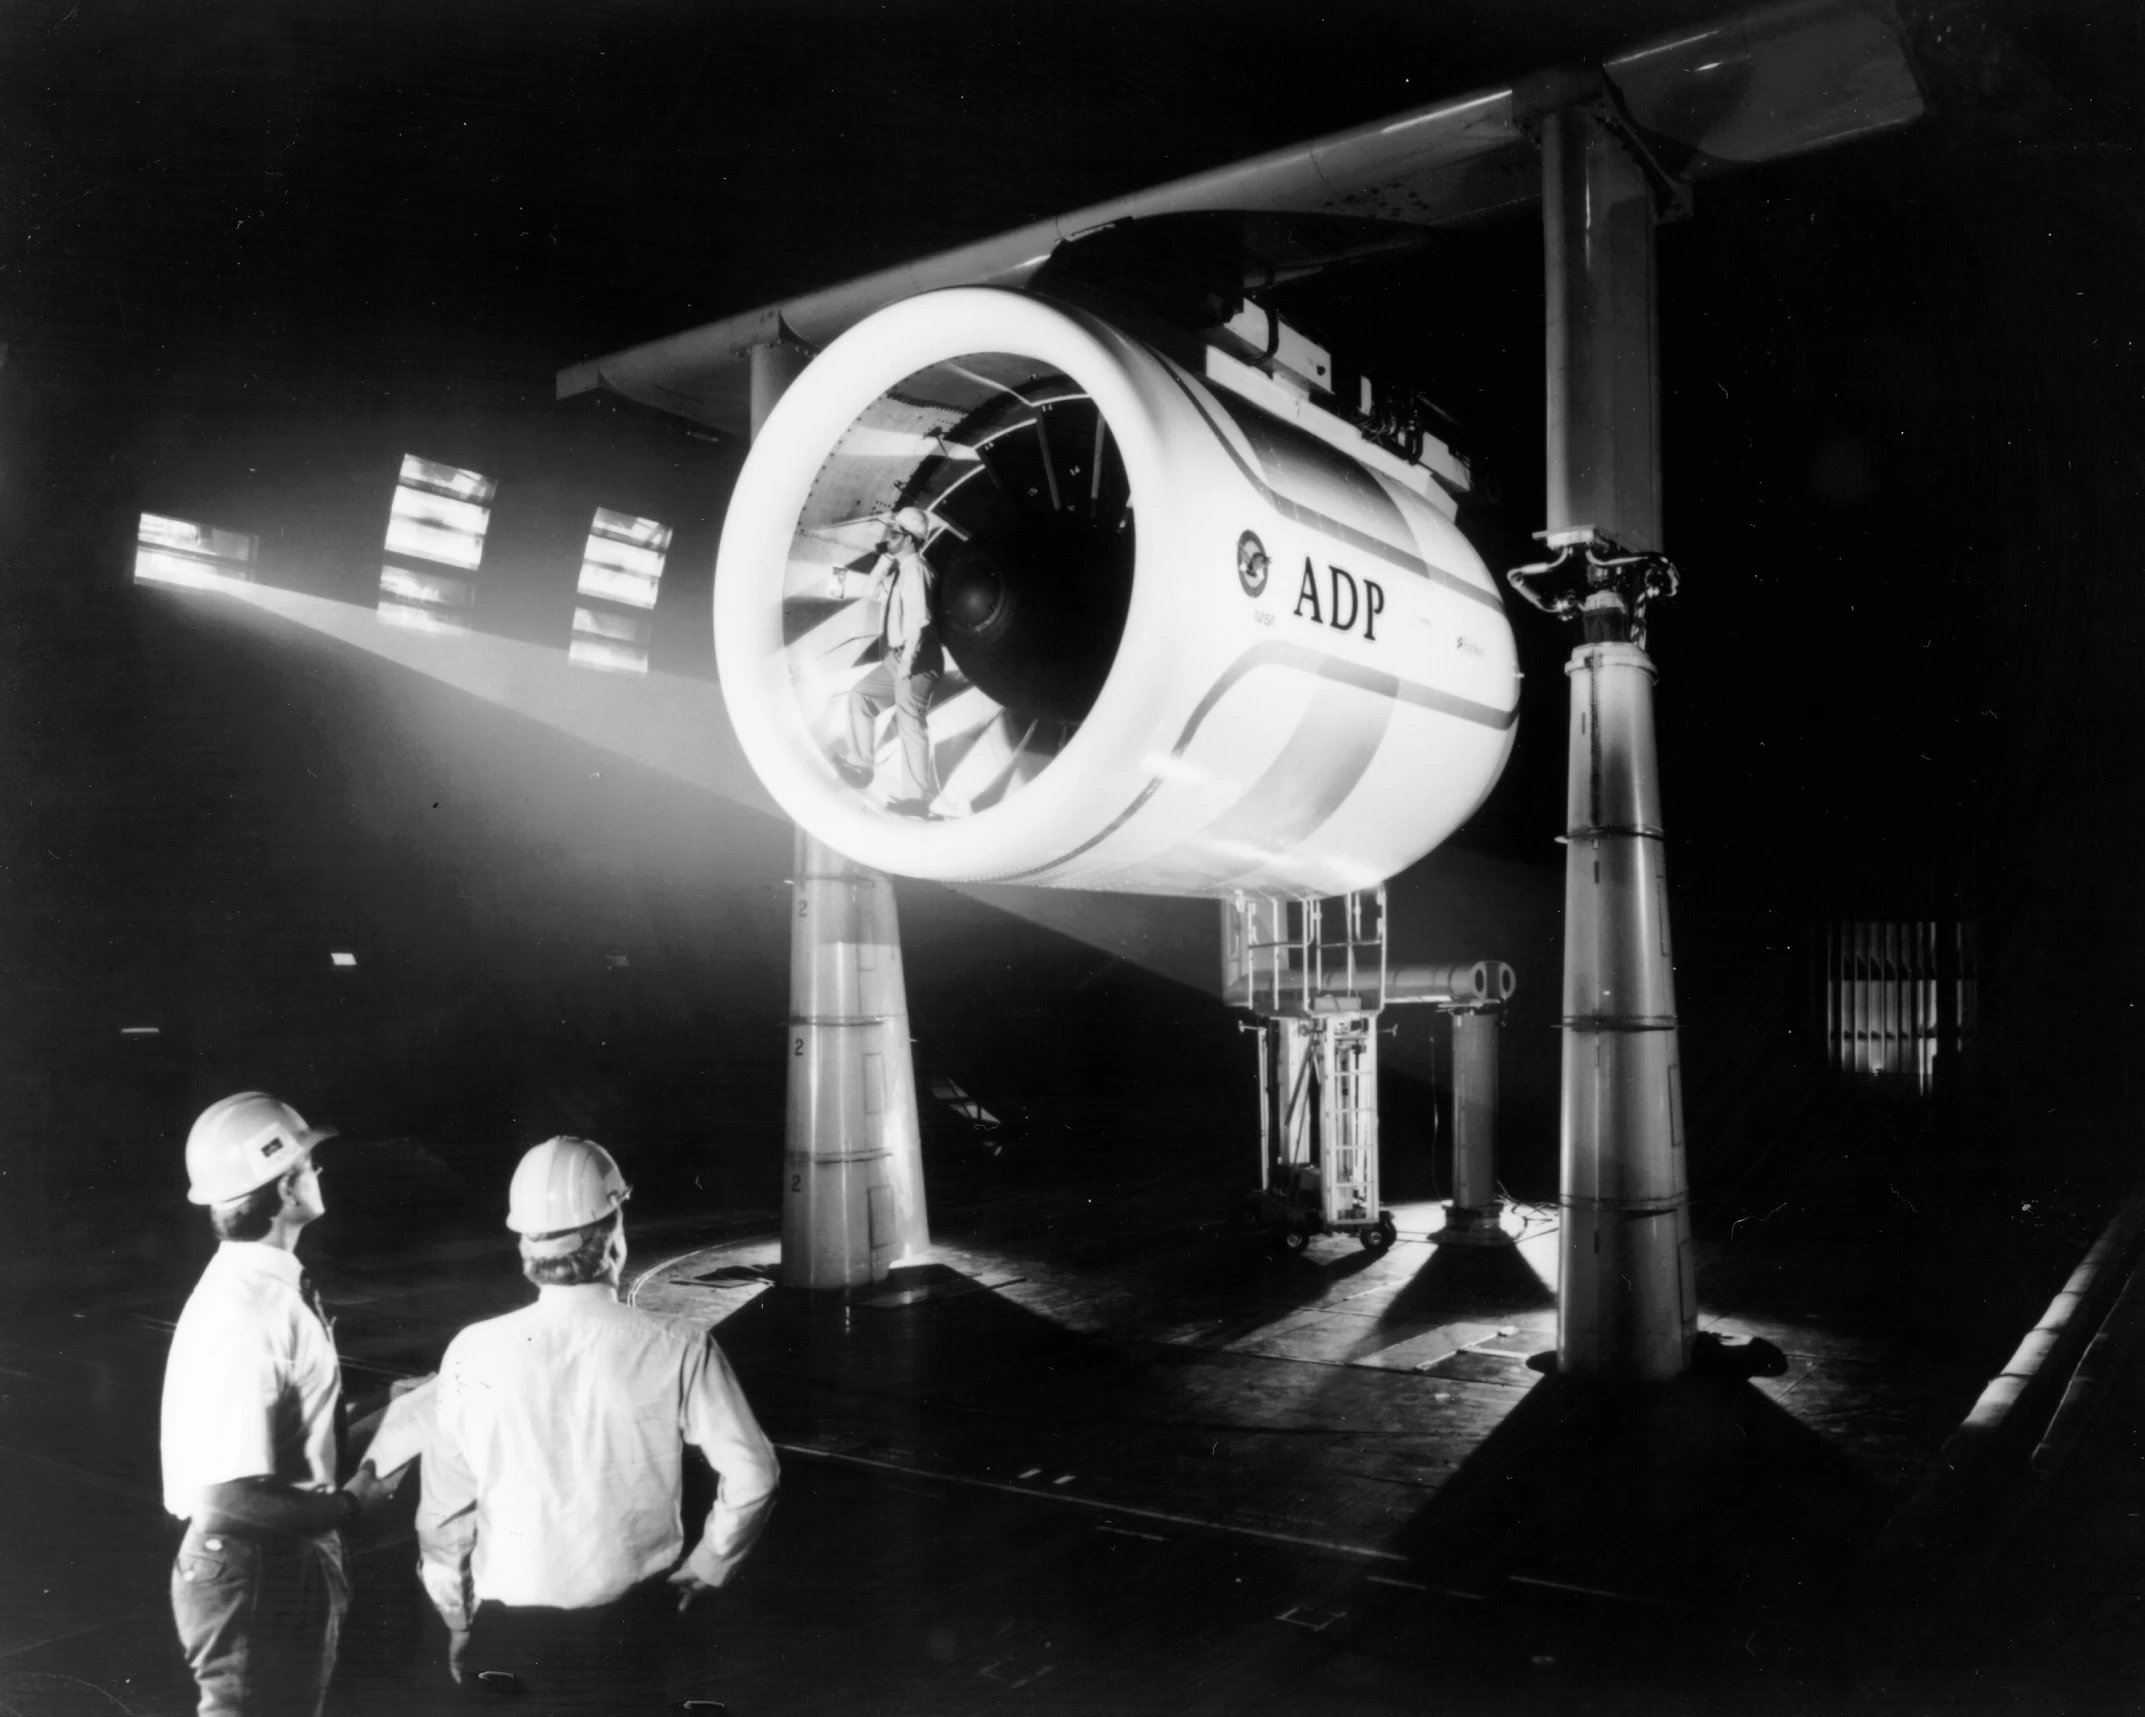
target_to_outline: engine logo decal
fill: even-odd
[[[1236,550],[1237,575],[1247,595],[1255,598],[1262,594],[1267,585],[1270,563],[1260,538],[1254,532],[1247,530],[1240,535]]]

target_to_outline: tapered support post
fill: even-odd
[[[884,1279],[891,1267],[925,1253],[929,1244],[914,1074],[896,905],[889,878],[840,854],[799,829],[796,833],[791,902],[791,995],[780,1280],[786,1288],[845,1289]],[[796,346],[776,342],[752,351],[751,408],[754,434],[809,356]]]
[[[891,1267],[920,1255],[929,1245],[912,1055],[896,906],[890,879],[839,854],[800,829],[797,833],[792,916],[792,1001],[780,1281],[790,1287],[837,1290],[884,1279]]]
[[[1513,572],[1512,583],[1541,608],[1582,622],[1584,641],[1567,666],[1570,688],[1562,1076],[1559,1370],[1568,1375],[1616,1381],[1669,1380],[1689,1369],[1695,1314],[1679,1064],[1653,708],[1654,667],[1644,650],[1646,603],[1675,591],[1676,575],[1661,551],[1654,243],[1657,198],[1672,191],[1604,87],[1592,98],[1560,106],[1542,117],[1547,328],[1547,542],[1560,553],[1550,562]]]
[[[1696,1320],[1679,1056],[1652,701],[1653,665],[1633,643],[1608,642],[1581,646],[1568,665],[1571,695],[1562,1084],[1559,1366],[1568,1375],[1635,1380],[1671,1379],[1687,1369]]]

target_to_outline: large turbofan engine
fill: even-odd
[[[1498,776],[1512,743],[1519,685],[1512,638],[1493,579],[1450,520],[1404,484],[1207,381],[1087,312],[1020,292],[960,288],[908,299],[867,318],[811,362],[768,419],[742,471],[723,532],[715,591],[715,641],[727,706],[749,759],[790,816],[841,853],[897,875],[1185,895],[1272,891],[1332,894],[1381,882],[1435,846],[1473,813]],[[889,591],[906,576],[882,552],[889,518],[907,508],[924,515],[923,574],[936,678],[907,676],[887,654]]]

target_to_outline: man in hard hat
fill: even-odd
[[[850,754],[837,760],[837,768],[852,785],[863,786],[875,780],[877,719],[889,706],[893,707],[902,763],[901,789],[887,800],[887,809],[898,814],[927,818],[938,787],[927,722],[932,697],[943,670],[944,655],[929,605],[935,574],[922,549],[931,531],[928,516],[916,507],[904,507],[889,517],[868,595],[883,599],[882,660],[850,691]],[[846,573],[837,573],[838,583],[846,587]]]
[[[187,1524],[170,1583],[177,1631],[200,1692],[199,1713],[305,1717],[320,1711],[349,1594],[338,1531],[391,1492],[366,1465],[339,1491],[336,1486],[339,1368],[332,1330],[294,1250],[304,1228],[325,1212],[314,1151],[334,1130],[309,1127],[294,1109],[265,1093],[248,1091],[213,1104],[195,1121],[186,1145],[190,1203],[205,1206],[220,1243],[179,1317],[167,1364],[160,1420],[165,1507]]]
[[[626,1251],[621,1209],[630,1191],[611,1154],[589,1140],[558,1136],[525,1153],[511,1182],[507,1226],[518,1234],[523,1271],[539,1292],[533,1305],[465,1328],[448,1346],[441,1367],[418,1521],[424,1583],[450,1632],[450,1672],[548,1700],[553,1708],[621,1713],[658,1707],[665,1662],[683,1643],[677,1618],[701,1593],[724,1585],[757,1540],[776,1497],[778,1463],[722,1353],[702,1329],[621,1303],[617,1291]],[[684,1445],[698,1446],[720,1486],[698,1541],[687,1554],[681,1514]]]

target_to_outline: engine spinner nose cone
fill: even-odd
[[[1005,613],[1007,584],[1003,573],[989,556],[977,551],[954,556],[943,577],[941,601],[946,624],[957,639],[986,636]]]
[[[985,518],[970,541],[946,550],[934,603],[947,647],[969,680],[1018,715],[1074,724],[1087,717],[1107,678],[1123,633],[1133,576],[1132,533],[1067,510],[1020,520]]]

